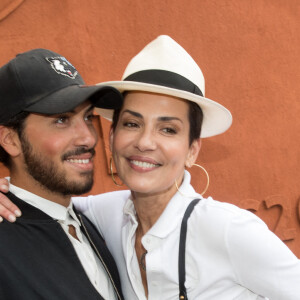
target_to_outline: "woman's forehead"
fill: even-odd
[[[124,101],[123,110],[130,108],[130,109],[135,110],[142,111],[147,114],[156,113],[160,113],[158,112],[164,113],[177,114],[181,115],[186,114],[188,109],[188,105],[186,101],[182,99],[168,95],[137,91],[139,92],[128,92],[124,97]]]

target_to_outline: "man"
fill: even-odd
[[[73,65],[61,55],[45,49],[35,49],[19,55],[0,69],[0,160],[10,169],[10,189],[8,196],[22,211],[22,216],[14,223],[4,221],[0,229],[0,299],[50,299],[123,299],[118,273],[114,260],[106,247],[103,239],[86,218],[73,210],[70,199],[72,195],[79,195],[90,190],[93,183],[93,159],[97,137],[92,121],[94,106],[106,109],[119,108],[122,102],[122,97],[118,91],[111,87],[87,86]]]

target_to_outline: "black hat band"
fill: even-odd
[[[124,81],[134,81],[138,82],[151,84],[163,86],[175,89],[181,90],[195,94],[203,97],[202,91],[192,82],[186,78],[176,73],[164,70],[150,69],[152,70],[145,70],[134,73],[125,78]]]

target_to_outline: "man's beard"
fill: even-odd
[[[78,181],[74,181],[68,177],[65,170],[61,170],[59,166],[56,166],[54,162],[46,158],[42,154],[37,152],[35,153],[30,143],[27,138],[23,133],[20,138],[22,145],[24,159],[28,174],[32,176],[42,187],[52,192],[60,194],[65,196],[68,195],[80,195],[86,193],[90,191],[93,185],[93,178],[94,174],[93,171],[88,171],[80,173],[82,180]],[[93,157],[96,151],[93,149],[88,149],[81,147],[73,151],[64,154],[61,158],[62,162],[68,157],[72,155],[79,155],[85,153],[91,153]]]

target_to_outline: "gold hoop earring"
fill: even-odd
[[[205,168],[202,166],[197,164],[193,164],[192,166],[196,166],[202,169],[204,172],[207,178],[207,183],[203,192],[199,194],[202,196],[205,194],[209,186],[210,180],[209,175]],[[175,185],[178,192],[183,196],[185,195],[179,190],[178,184],[176,178],[175,181]]]
[[[111,177],[113,181],[116,186],[121,186],[124,184],[122,183],[123,184],[118,184],[115,179],[113,171],[112,162],[112,156],[110,159],[110,167]]]
[[[207,178],[207,183],[204,190],[201,194],[203,196],[206,192],[209,186],[210,180],[209,175],[205,168],[202,166],[197,164],[193,164],[192,166],[196,166],[202,169],[204,172]]]

